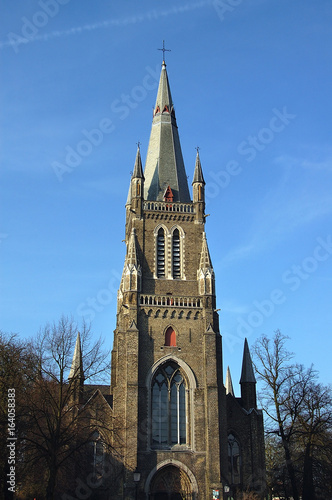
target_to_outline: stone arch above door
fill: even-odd
[[[198,489],[196,480],[192,472],[183,464],[175,460],[166,460],[155,467],[150,473],[146,481],[145,490],[150,500],[193,500],[197,499],[197,493]]]

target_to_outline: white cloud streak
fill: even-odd
[[[284,172],[280,179],[279,184],[271,189],[263,200],[257,206],[251,224],[251,229],[248,240],[241,245],[232,249],[222,260],[224,265],[245,259],[253,255],[264,251],[286,237],[297,229],[310,224],[321,218],[332,214],[332,198],[330,192],[331,179],[330,175],[332,171],[330,159],[315,161],[293,158],[292,161],[279,158],[276,163],[283,167]]]
[[[212,4],[212,0],[203,0],[192,3],[188,3],[170,8],[170,9],[160,11],[155,9],[149,11],[144,13],[117,19],[111,19],[68,29],[60,31],[58,30],[47,33],[39,33],[29,38],[25,37],[18,33],[14,33],[19,37],[14,41],[12,36],[7,40],[0,41],[0,49],[3,49],[7,47],[16,47],[22,44],[28,44],[37,41],[48,41],[57,38],[67,37],[81,34],[85,32],[106,28],[115,27],[125,27],[145,22],[155,21],[161,18],[184,13],[206,7]]]

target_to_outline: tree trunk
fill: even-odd
[[[304,462],[303,473],[303,481],[302,500],[316,500],[315,494],[315,490],[313,482],[313,463],[311,453],[311,444],[307,443],[305,450]]]
[[[46,500],[53,500],[54,498],[55,488],[56,482],[57,468],[54,466],[50,466],[49,471],[49,476],[46,491]]]
[[[285,452],[286,464],[287,469],[292,488],[292,495],[294,500],[299,500],[299,496],[298,491],[296,479],[294,467],[289,448],[288,442],[284,441],[283,444]]]

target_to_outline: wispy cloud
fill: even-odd
[[[278,185],[270,190],[257,206],[251,222],[251,230],[247,232],[248,237],[246,241],[231,250],[222,260],[223,265],[227,265],[231,262],[242,260],[261,252],[281,241],[297,229],[313,223],[320,218],[332,214],[332,199],[330,191],[332,182],[331,174],[332,170],[330,160],[315,161],[292,158],[292,161],[279,158],[278,163],[284,167]]]
[[[205,7],[212,4],[212,0],[202,0],[192,3],[186,3],[182,5],[175,6],[166,10],[161,10],[153,9],[141,14],[130,16],[123,18],[117,18],[70,28],[66,30],[57,30],[47,33],[39,33],[29,38],[19,35],[17,39],[11,37],[7,40],[0,41],[0,49],[26,44],[37,41],[48,41],[53,39],[79,35],[83,33],[100,29],[114,27],[125,27],[149,21],[152,22],[161,18],[184,13]]]
[[[222,313],[242,314],[246,314],[250,312],[250,306],[248,305],[242,304],[242,305],[238,303],[226,300],[225,299],[222,303],[221,309]]]
[[[332,172],[332,157],[329,157],[323,160],[317,160],[317,161],[300,158],[297,158],[289,156],[280,156],[275,159],[274,163],[278,165],[292,167],[304,168],[305,169],[317,171],[325,171]]]

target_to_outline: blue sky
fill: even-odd
[[[124,237],[125,203],[138,140],[145,161],[162,55],[158,50],[165,38],[167,68],[176,111],[183,154],[190,184],[195,164],[195,146],[199,146],[207,193],[207,237],[217,280],[217,298],[224,349],[224,366],[230,365],[236,393],[240,373],[244,335],[251,344],[263,333],[271,336],[277,328],[290,337],[289,348],[296,353],[296,360],[306,365],[314,364],[323,382],[331,382],[330,355],[332,347],[332,147],[331,143],[332,31],[332,6],[330,0],[265,0],[157,1],[19,0],[4,0],[0,5],[1,109],[1,223],[0,228],[2,329],[30,338],[48,321],[56,320],[63,314],[90,319],[96,336],[101,334],[110,349],[115,325],[116,295],[125,254]]]

